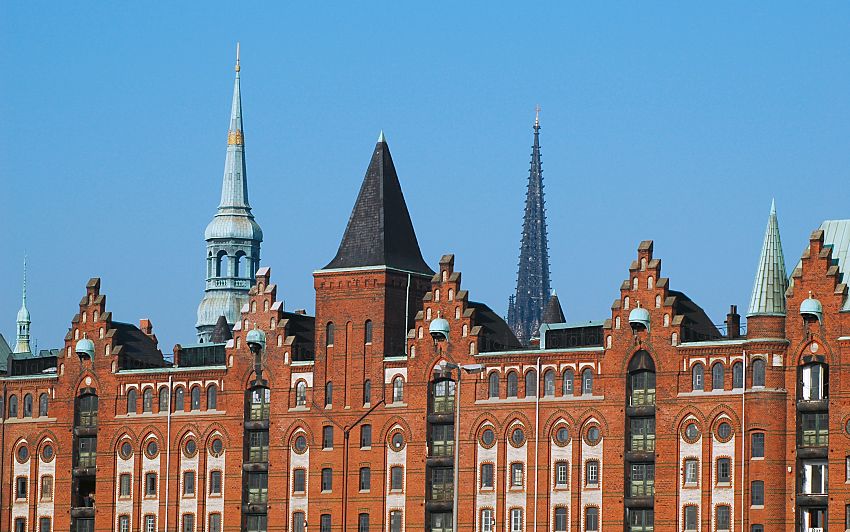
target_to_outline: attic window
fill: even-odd
[[[85,323],[87,322],[87,314],[88,313],[84,312],[82,314],[82,322]]]
[[[459,319],[460,317],[460,309],[459,307],[455,307],[455,319]]]
[[[651,276],[649,276],[647,280],[647,288],[649,289],[653,289],[654,287],[654,278]]]
[[[630,306],[630,299],[627,295],[624,299],[624,308],[625,310],[629,310]]]
[[[646,258],[642,258],[641,261],[641,271],[642,271],[646,270],[647,266],[647,262]]]
[[[256,312],[257,308],[256,303],[255,301],[251,303],[251,313]]]
[[[449,289],[448,292],[448,299],[449,301],[453,301],[454,299],[454,293],[453,289]]]
[[[277,338],[277,347],[282,347],[282,343],[283,337],[282,335],[278,335]]]
[[[444,283],[447,279],[447,272],[448,271],[444,270],[442,272],[442,280]]]
[[[107,343],[104,347],[104,356],[109,356],[110,354],[110,345],[108,344]]]
[[[432,314],[431,308],[430,307],[426,309],[426,318],[427,320],[431,320]]]
[[[462,327],[462,336],[465,337],[468,335],[468,325],[464,324]]]
[[[268,311],[269,309],[269,302],[267,299],[264,303],[264,311]]]
[[[664,327],[668,327],[670,323],[670,318],[669,314],[665,314],[663,319],[663,323]]]
[[[618,315],[615,319],[615,329],[620,329],[621,327],[621,321],[619,316]]]
[[[99,320],[99,313],[96,309],[93,313],[93,321],[95,321],[95,322]]]
[[[436,289],[434,293],[435,295],[435,301],[440,301],[440,290],[438,289]]]
[[[661,297],[660,295],[656,295],[655,300],[655,304],[656,308],[661,308]]]
[[[633,290],[638,290],[639,286],[639,281],[637,277],[636,276],[633,280]]]

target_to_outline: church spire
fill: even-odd
[[[775,201],[772,201],[758,268],[755,278],[748,316],[769,315],[785,315],[786,310],[785,299],[785,293],[788,287],[787,272],[785,266],[775,205]]]
[[[225,163],[219,207],[212,221],[208,225],[205,232],[206,248],[206,286],[204,298],[199,306],[196,326],[200,342],[209,341],[221,315],[231,327],[240,317],[241,307],[248,301],[248,291],[254,282],[254,275],[259,267],[260,247],[263,237],[262,230],[255,220],[248,201],[248,195],[240,84],[240,50],[237,42],[234,86],[228,131]]]
[[[539,118],[540,107],[538,105],[533,128],[533,142],[524,217],[516,292],[509,300],[508,323],[520,341],[526,346],[539,327],[544,309],[549,298],[550,290],[548,247],[542,174],[542,167],[539,138],[540,123]]]
[[[27,259],[25,255],[24,260],[23,276],[22,295],[22,305],[17,315],[17,328],[15,353],[31,353],[30,340],[30,314],[26,306],[27,292],[26,276],[27,270]]]

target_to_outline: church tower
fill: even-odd
[[[239,320],[242,306],[248,302],[248,292],[253,283],[260,259],[260,245],[262,241],[262,231],[251,212],[248,197],[240,85],[239,46],[237,42],[236,72],[227,142],[227,147],[220,205],[214,217],[205,230],[206,249],[206,286],[204,296],[199,306],[196,326],[199,342],[209,342],[220,316],[224,316],[230,327]]]
[[[26,257],[24,260],[24,269],[22,295],[22,305],[17,315],[17,320],[16,345],[13,353],[31,353],[30,338],[30,324],[31,326],[30,314],[26,305],[26,298],[27,294],[26,289]]]
[[[539,136],[540,124],[538,106],[533,131],[533,143],[522,234],[516,292],[509,300],[508,317],[508,324],[523,345],[528,345],[532,337],[537,333],[550,293],[549,265],[548,248]]]

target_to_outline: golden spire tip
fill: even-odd
[[[536,110],[535,122],[535,126],[539,126],[539,116],[541,109],[540,105],[537,105],[535,110]]]
[[[240,72],[240,44],[237,40],[236,55],[236,61],[235,70],[237,73]]]

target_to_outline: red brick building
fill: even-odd
[[[639,243],[633,263],[623,265],[624,281],[612,280],[613,305],[602,321],[565,324],[556,298],[551,299],[537,345],[524,349],[502,319],[464,289],[452,255],[443,256],[434,272],[422,258],[388,146],[382,136],[376,147],[336,257],[314,274],[316,317],[284,311],[269,269],[260,267],[237,324],[219,323],[209,343],[174,348],[173,359],[163,356],[149,320],[133,326],[113,318],[98,278],[87,283],[61,351],[52,356],[9,358],[2,391],[0,440],[0,529],[19,531],[412,531],[780,531],[845,530],[850,512],[850,310],[847,291],[850,221],[825,222],[811,237],[808,247],[787,281],[775,213],[771,213],[744,333],[734,306],[721,332],[700,307],[664,276],[651,240]]]

